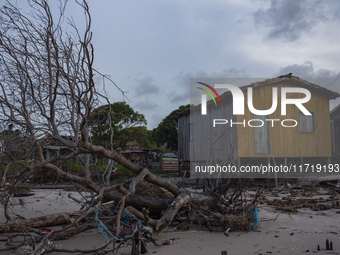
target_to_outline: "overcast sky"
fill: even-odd
[[[196,78],[205,77],[225,77],[229,78],[258,77],[270,78],[291,72],[295,75],[303,78],[314,77],[337,77],[340,70],[339,62],[340,58],[340,1],[336,0],[319,1],[315,0],[211,0],[207,1],[151,0],[88,0],[92,17],[93,42],[95,50],[95,68],[111,77],[126,93],[132,107],[146,116],[149,129],[155,128],[164,117],[181,105],[190,103],[189,86],[190,77]],[[105,87],[112,102],[124,100],[121,93],[107,81]],[[84,13],[70,0],[68,12],[77,20]],[[339,83],[336,82],[327,88],[340,93]],[[96,78],[97,86],[102,86],[102,79]],[[22,2],[13,0],[12,3]]]

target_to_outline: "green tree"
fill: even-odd
[[[109,105],[103,105],[93,110],[89,123],[90,130],[92,135],[91,137],[93,142],[108,148],[110,147],[110,136],[111,134],[110,123],[111,118],[111,126],[113,133],[113,148],[121,147],[124,150],[127,142],[135,140],[144,148],[152,146],[148,140],[148,133],[146,127],[147,122],[144,115],[134,110],[125,102],[117,102],[111,105],[111,111],[109,116]]]
[[[26,150],[26,145],[24,142],[24,135],[17,129],[14,130],[14,125],[9,123],[8,128],[3,127],[5,126],[0,127],[0,153],[5,150],[19,157],[19,156],[23,156],[22,152]]]
[[[159,146],[163,145],[166,143],[168,147],[172,150],[177,150],[178,144],[178,133],[177,120],[172,118],[174,115],[183,111],[190,108],[190,104],[186,104],[188,105],[182,105],[177,109],[173,111],[161,121],[159,125],[152,131],[153,135],[154,142]]]
[[[136,141],[142,148],[147,149],[155,148],[157,146],[156,145],[152,140],[152,134],[151,136],[152,131],[148,130],[147,129],[145,126],[139,126],[137,127],[133,127],[126,129],[122,132],[124,137],[126,141],[125,144],[129,141]]]

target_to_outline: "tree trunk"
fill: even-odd
[[[16,232],[21,232],[26,228],[39,228],[53,226],[59,225],[70,224],[71,220],[69,214],[65,213],[57,213],[59,214],[54,214],[30,219],[18,220],[14,221],[16,222],[0,226],[0,232],[1,234],[5,233]]]

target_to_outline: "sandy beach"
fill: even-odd
[[[177,254],[190,254],[194,255],[213,254],[219,254],[226,250],[228,255],[241,254],[340,254],[340,209],[334,208],[327,210],[315,211],[307,207],[300,208],[295,212],[283,212],[274,208],[275,206],[264,203],[258,205],[261,224],[257,229],[246,232],[237,231],[229,232],[229,236],[225,236],[222,232],[212,232],[201,229],[196,225],[189,225],[189,229],[185,231],[180,231],[170,227],[158,235],[158,239],[174,239],[172,244],[164,246],[155,246],[151,243],[147,243],[148,254],[160,254],[164,255]],[[67,197],[70,192],[73,197],[81,198],[79,193],[73,191],[41,189],[39,190],[32,190],[33,196],[12,199],[11,208],[17,214],[26,218],[32,218],[55,213],[76,211],[80,209],[79,205]],[[91,249],[105,245],[105,238],[98,234],[98,230],[94,229],[71,238],[54,242],[57,248],[70,249]],[[263,193],[263,197],[269,201],[278,200],[283,201],[291,193],[283,188],[275,192],[269,191]],[[308,199],[315,198],[327,200],[330,196],[330,190],[318,187],[314,195]],[[23,248],[19,250],[3,252],[0,254],[23,254],[28,251]],[[333,250],[326,250],[326,239],[333,243]],[[119,253],[129,254],[131,246],[120,249]],[[1,224],[6,222],[1,207],[0,218]],[[5,248],[5,242],[0,242],[1,248]],[[60,225],[50,228],[59,229]],[[249,199],[253,193],[249,192]],[[68,254],[66,253],[51,253],[55,254]]]

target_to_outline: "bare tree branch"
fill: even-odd
[[[169,244],[169,241],[159,242],[154,237],[168,226],[179,211],[193,203],[195,207],[204,206],[217,206],[221,202],[217,192],[229,188],[223,182],[213,185],[210,195],[195,193],[179,187],[170,181],[154,174],[124,158],[119,149],[113,150],[113,130],[111,126],[110,150],[93,143],[88,123],[94,108],[100,104],[99,98],[105,98],[111,107],[107,97],[98,93],[93,77],[97,73],[114,84],[125,98],[125,92],[113,82],[110,77],[102,74],[94,68],[94,47],[91,42],[92,38],[91,26],[92,21],[88,4],[85,0],[77,2],[84,12],[85,20],[85,31],[81,32],[73,20],[64,18],[66,3],[59,2],[59,16],[54,17],[47,0],[32,0],[28,2],[32,11],[30,15],[26,15],[9,2],[0,10],[0,124],[12,125],[9,129],[2,128],[2,135],[5,139],[4,152],[0,159],[5,158],[7,162],[1,183],[2,190],[0,200],[4,204],[6,220],[12,221],[8,208],[11,196],[19,185],[42,169],[53,171],[59,178],[82,186],[83,189],[91,193],[91,197],[84,197],[83,203],[88,208],[69,225],[48,235],[40,235],[35,231],[31,239],[23,241],[22,245],[33,245],[32,254],[41,250],[46,239],[55,240],[71,236],[95,227],[100,227],[110,238],[109,243],[114,243],[119,239],[122,243],[135,238],[134,234],[140,232],[143,223],[150,226],[151,240],[157,244]],[[109,183],[114,160],[137,175],[131,182],[128,189],[120,185]],[[151,198],[136,194],[136,188],[141,181],[146,181],[170,192],[173,198]],[[90,168],[91,160],[94,155],[111,160],[107,173],[103,175],[104,183],[97,182],[91,174]],[[82,159],[83,169],[82,175],[63,169],[61,162]],[[134,222],[128,227],[134,230],[132,235],[120,236],[125,224],[121,220],[125,212]],[[60,155],[49,155],[46,149],[52,141],[65,149]],[[159,218],[152,218],[146,210],[139,211],[143,207],[155,210],[164,210]],[[55,251],[92,253],[106,248],[108,244],[90,251],[51,249]],[[8,172],[14,165],[20,168],[14,179],[9,180]],[[114,203],[115,211],[104,211],[102,201]],[[237,198],[242,194],[242,190],[235,193]],[[8,186],[4,185],[8,181],[12,182]],[[65,25],[64,20],[69,21]]]

